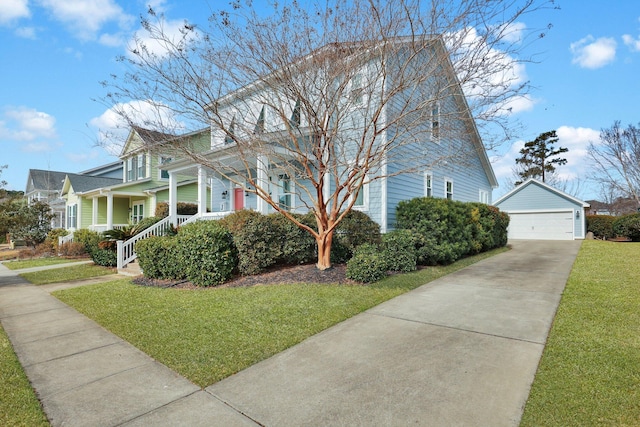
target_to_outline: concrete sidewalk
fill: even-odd
[[[291,426],[310,425],[468,425],[517,426],[559,301],[581,241],[512,241],[513,249],[454,273],[380,305],[312,337],[298,345],[202,390],[49,295],[45,290],[25,283],[0,265],[0,318],[53,426],[240,425]]]

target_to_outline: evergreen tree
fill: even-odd
[[[521,157],[516,159],[516,163],[521,169],[517,172],[521,180],[516,182],[516,186],[530,178],[537,178],[544,182],[549,175],[555,173],[556,166],[565,165],[568,159],[556,157],[569,150],[562,147],[556,149],[554,145],[558,140],[555,130],[542,133],[533,141],[528,141],[520,151]]]

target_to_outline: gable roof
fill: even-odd
[[[122,150],[120,154],[121,158],[127,154],[138,151],[150,145],[151,146],[165,142],[176,137],[176,135],[169,134],[144,128],[137,126],[131,126],[131,129]],[[137,136],[144,143],[140,146],[132,146]]]
[[[48,191],[58,191],[62,190],[66,172],[52,171],[48,170],[30,169],[29,171],[25,194],[29,193],[31,191],[43,190]]]
[[[512,197],[532,185],[536,185],[541,187],[552,193],[569,200],[586,208],[590,206],[590,204],[566,193],[538,180],[539,179],[531,178],[519,185],[501,197],[493,203],[494,207],[498,205],[504,201]]]
[[[63,188],[63,195],[69,191],[69,186],[73,187],[74,191],[77,193],[82,193],[104,187],[114,186],[112,185],[122,184],[122,179],[99,177],[77,174],[66,174],[65,184]]]

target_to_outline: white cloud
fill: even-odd
[[[498,114],[509,115],[519,112],[531,110],[536,101],[529,96],[522,94],[515,94],[508,96],[510,91],[516,89],[528,80],[525,65],[512,56],[505,52],[488,45],[484,39],[475,28],[466,28],[448,36],[446,42],[448,48],[452,54],[452,60],[456,69],[464,91],[472,108],[476,102],[482,104],[488,99],[496,99],[493,108]],[[505,41],[514,40],[519,37],[526,27],[522,24],[513,24],[505,28],[503,36]],[[484,104],[483,108],[489,107]]]
[[[28,0],[2,0],[0,3],[0,25],[8,24],[18,19],[22,18],[26,18],[30,17],[30,12],[28,6]]]
[[[125,117],[133,123],[144,128],[157,128],[154,124],[162,123],[170,129],[178,129],[182,128],[179,123],[174,120],[169,110],[163,106],[146,101],[131,101],[124,104],[120,103],[107,110],[101,115],[90,120],[89,125],[95,129],[97,133],[98,144],[104,148],[109,154],[116,155],[120,154],[130,130],[129,125]]]
[[[33,27],[20,27],[15,30],[15,34],[19,37],[33,40],[37,39],[36,29]]]
[[[590,142],[598,143],[600,132],[591,128],[564,126],[559,126],[556,131],[558,141],[555,145],[556,148],[564,147],[568,149],[568,153],[563,153],[562,158],[567,158],[567,164],[562,166],[557,166],[557,175],[560,180],[572,180],[585,177],[586,164],[588,164],[588,147]],[[512,180],[513,176],[513,170],[516,164],[515,159],[520,157],[520,151],[524,146],[525,140],[518,140],[512,144],[506,152],[500,155],[495,155],[491,157],[491,162],[498,181],[505,182]]]
[[[512,43],[518,43],[522,42],[524,33],[526,26],[524,23],[518,22],[514,22],[501,26],[501,33],[505,42]]]
[[[116,22],[121,29],[131,25],[134,20],[132,16],[126,14],[118,4],[113,0],[40,0],[41,5],[52,13],[55,19],[68,25],[75,36],[82,40],[90,40],[94,39],[104,26],[111,22]]]
[[[185,20],[166,20],[160,17],[161,21],[153,25],[158,25],[164,35],[165,39],[170,41],[173,46],[184,46],[194,40],[197,35],[197,30],[186,38],[182,31],[185,25]],[[167,50],[166,43],[162,42],[155,38],[149,36],[147,32],[141,30],[135,34],[128,44],[127,54],[130,56],[134,55],[130,52],[134,49],[139,50],[144,47],[148,53],[160,57],[166,56]]]
[[[622,36],[623,41],[631,50],[636,52],[640,52],[640,36],[636,39],[631,36],[631,35],[626,34]]]
[[[572,63],[576,64],[584,68],[594,69],[603,67],[615,59],[617,44],[613,38],[602,37],[597,39],[590,35],[571,44],[570,49],[573,55]]]
[[[55,122],[55,118],[49,114],[25,107],[14,108],[6,109],[3,114],[5,120],[0,121],[0,138],[16,141],[32,141],[38,138],[56,138]]]

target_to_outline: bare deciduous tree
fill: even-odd
[[[622,128],[619,121],[615,121],[611,128],[601,129],[599,141],[590,143],[588,152],[595,165],[593,169],[591,178],[600,184],[602,189],[606,189],[607,193],[616,195],[616,198],[623,197],[628,197],[635,200],[640,209],[640,123],[638,126],[630,125],[626,128]]]
[[[382,2],[371,0],[340,0],[323,3],[291,2],[275,3],[270,11],[257,13],[249,3],[233,2],[230,10],[211,14],[209,30],[186,22],[177,37],[165,30],[163,17],[152,12],[142,22],[146,35],[137,39],[129,55],[120,58],[128,70],[104,84],[110,91],[104,100],[128,122],[175,134],[211,123],[213,139],[225,140],[213,155],[186,146],[176,147],[188,158],[256,194],[267,204],[313,235],[318,243],[318,268],[329,268],[333,231],[358,198],[364,184],[397,174],[415,172],[443,162],[463,162],[483,147],[476,128],[492,127],[496,142],[511,138],[510,107],[527,95],[529,84],[521,80],[519,69],[529,59],[522,57],[522,49],[545,34],[537,30],[523,30],[518,21],[530,12],[553,6],[553,1],[435,0],[426,4],[412,0]],[[266,159],[289,179],[286,190],[315,214],[317,228],[307,226],[290,213],[287,206],[269,195],[273,184],[256,172]],[[140,112],[131,109],[133,99],[156,113],[139,122]],[[475,145],[460,142],[475,140]]]

